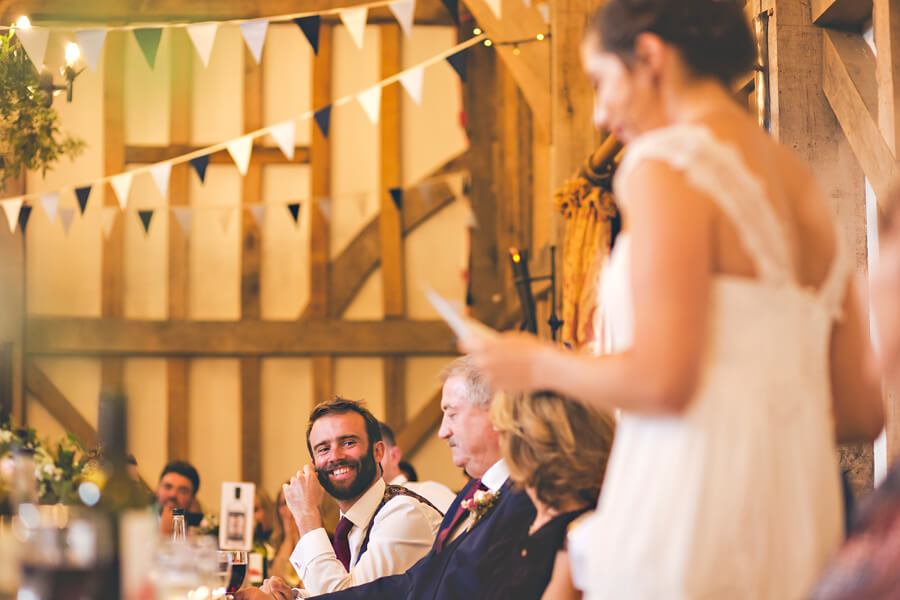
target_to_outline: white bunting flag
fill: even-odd
[[[117,214],[119,211],[115,206],[103,206],[101,214],[101,227],[104,238],[108,238],[111,232],[112,226]]]
[[[25,29],[16,27],[15,30],[16,35],[38,72],[42,69],[50,33],[50,29],[40,28],[29,28]]]
[[[248,21],[240,24],[240,28],[246,43],[257,64],[260,62],[261,54],[265,40],[268,26],[269,23],[267,19],[258,19],[260,20]]]
[[[257,226],[262,229],[265,218],[267,211],[267,206],[264,204],[254,204],[249,207],[250,212]]]
[[[288,120],[270,128],[269,133],[276,142],[286,157],[290,160],[294,158],[295,144],[295,138],[296,122],[293,120]]]
[[[332,215],[332,199],[329,197],[321,197],[317,199],[317,203],[319,208],[326,220],[326,221],[330,223]]]
[[[223,232],[227,232],[228,229],[235,211],[235,207],[218,207],[219,216],[218,216],[220,224],[222,227]]]
[[[380,116],[380,107],[382,90],[380,85],[376,85],[358,94],[357,99],[368,117],[373,124],[377,124]]]
[[[400,82],[412,100],[417,105],[421,105],[423,89],[424,67],[419,66],[405,72],[400,75]]]
[[[402,0],[390,3],[389,7],[407,38],[411,35],[411,31],[412,27],[415,8],[415,0]]]
[[[23,201],[23,197],[16,198],[4,200],[1,203],[7,219],[11,233],[14,233],[18,222],[18,218]]]
[[[341,20],[347,29],[351,37],[358,48],[362,50],[367,16],[368,7],[362,7],[344,10],[339,13]]]
[[[122,210],[124,210],[126,206],[133,178],[133,173],[129,172],[112,177],[110,182],[115,192]]]
[[[169,184],[172,167],[172,163],[160,163],[150,168],[150,173],[161,195],[165,199],[167,196],[167,192]]]
[[[186,238],[190,236],[192,220],[193,210],[192,208],[179,206],[171,208]]]
[[[550,8],[549,4],[545,2],[537,6],[537,8],[544,20],[546,24],[550,24]]]
[[[253,142],[253,136],[246,135],[231,141],[226,144],[226,148],[240,171],[241,175],[245,175],[249,165]]]
[[[74,218],[75,212],[75,207],[58,207],[58,212],[62,227],[66,236],[68,235],[70,228]]]
[[[187,26],[187,32],[204,66],[208,68],[209,60],[217,31],[218,23],[202,23]]]
[[[40,202],[51,224],[54,222],[57,212],[59,201],[59,193],[49,193],[40,195]]]
[[[81,52],[92,71],[96,71],[99,59],[107,34],[107,29],[91,29],[89,30],[80,30],[76,32],[76,38],[81,49]]]
[[[523,0],[525,6],[530,7],[532,6],[532,0]]]
[[[495,15],[497,19],[502,19],[502,7],[501,9],[502,0],[486,0],[489,7]]]

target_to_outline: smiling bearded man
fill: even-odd
[[[424,498],[400,486],[387,486],[382,478],[379,464],[384,453],[379,424],[373,415],[358,402],[337,398],[315,408],[310,417],[306,440],[314,465],[306,465],[284,488],[286,503],[299,527],[300,539],[291,557],[291,563],[306,586],[301,595],[316,595],[343,589],[389,575],[404,572],[429,551],[434,541],[443,515]],[[335,532],[333,547],[324,529],[319,507],[326,492],[336,500],[341,512],[341,520]]]

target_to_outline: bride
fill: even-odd
[[[796,598],[804,595],[841,538],[842,511],[835,441],[873,440],[884,424],[879,388],[864,377],[862,366],[870,347],[850,284],[853,262],[822,193],[804,164],[760,129],[728,92],[731,80],[750,69],[755,56],[753,40],[738,0],[607,0],[589,24],[583,44],[583,61],[596,93],[595,121],[629,143],[614,187],[626,222],[603,276],[601,303],[614,354],[600,357],[580,356],[521,334],[507,334],[493,340],[474,340],[462,345],[499,387],[511,392],[548,389],[606,409],[621,408],[622,414],[597,512],[569,537],[572,579],[588,598]]]

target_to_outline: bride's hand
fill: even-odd
[[[494,338],[472,339],[460,342],[459,346],[461,351],[472,356],[477,366],[487,375],[495,389],[513,393],[532,391],[539,388],[541,384],[536,376],[542,354],[553,348],[541,342],[534,335],[523,333],[505,333]]]

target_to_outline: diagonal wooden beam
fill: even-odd
[[[847,29],[857,28],[872,15],[873,5],[872,0],[811,0],[810,5],[812,20],[816,25]]]
[[[441,404],[442,390],[438,389],[424,406],[408,421],[406,425],[397,435],[397,441],[399,446],[407,455],[411,455],[426,441],[427,437],[439,423],[442,417]]]
[[[68,431],[80,438],[88,448],[95,448],[98,442],[97,431],[68,400],[43,371],[37,366],[33,360],[26,360],[26,385],[29,392],[34,395],[47,411]]]
[[[823,55],[823,89],[830,105],[855,155],[880,201],[884,201],[891,183],[900,173],[893,155],[873,115],[877,100],[877,85],[875,79],[875,59],[871,50],[859,35],[826,30],[824,34]]]

